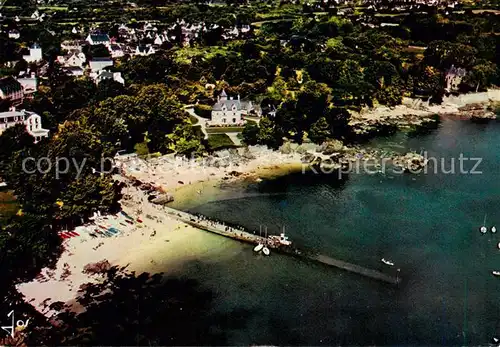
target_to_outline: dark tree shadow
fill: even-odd
[[[77,314],[67,309],[58,315],[58,329],[52,329],[51,341],[56,341],[60,345],[227,345],[225,331],[245,324],[247,312],[233,312],[231,316],[236,315],[241,319],[235,320],[211,312],[214,296],[212,292],[202,289],[196,281],[174,278],[166,278],[159,274],[152,275],[145,273],[138,275],[134,273],[126,273],[123,268],[112,267],[106,274],[103,283],[82,285],[77,302],[85,308],[84,312]],[[60,309],[62,303],[54,303],[51,307]]]

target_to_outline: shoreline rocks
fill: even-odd
[[[401,168],[406,172],[413,173],[417,173],[421,171],[427,164],[428,160],[423,156],[414,152],[410,152],[402,156],[397,157],[392,160],[393,164]]]

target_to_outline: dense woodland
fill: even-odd
[[[12,16],[30,16],[36,5],[26,0],[0,10],[6,18],[0,24],[4,32],[17,27],[21,33],[21,40],[10,40],[5,33],[0,35],[0,76],[16,75],[29,66],[22,60],[11,66],[8,62],[19,60],[27,46],[37,41],[44,49],[45,64],[32,64],[29,68],[44,75],[34,100],[26,101],[23,107],[43,116],[43,124],[51,130],[51,138],[35,145],[23,126],[11,127],[0,136],[0,174],[14,194],[20,211],[3,222],[0,237],[2,293],[4,307],[22,300],[14,289],[14,284],[33,279],[42,267],[54,265],[61,251],[61,244],[56,232],[62,225],[77,225],[97,211],[113,211],[119,208],[120,186],[107,174],[99,174],[101,158],[114,156],[118,150],[136,151],[141,154],[168,153],[189,156],[202,156],[214,150],[192,123],[182,106],[199,102],[198,109],[211,106],[222,89],[233,95],[240,94],[261,104],[265,115],[269,109],[277,109],[276,116],[264,115],[259,124],[250,121],[242,132],[243,142],[278,148],[285,139],[300,143],[306,141],[321,143],[329,139],[356,140],[349,126],[349,111],[379,104],[392,106],[400,104],[404,96],[419,97],[439,103],[445,94],[445,74],[452,65],[466,69],[467,74],[456,92],[482,91],[500,82],[500,17],[493,13],[476,11],[477,5],[452,10],[422,7],[408,15],[379,16],[365,7],[358,7],[348,16],[337,16],[338,9],[270,1],[243,3],[228,0],[226,5],[209,6],[205,4],[154,0],[138,0],[135,8],[124,2],[111,2],[105,7],[98,1],[76,1],[45,8],[50,18],[43,23],[26,21],[23,25],[12,20]],[[97,86],[87,77],[76,78],[66,75],[54,59],[61,52],[61,40],[83,37],[70,33],[74,25],[88,30],[92,22],[113,36],[122,22],[135,28],[142,26],[146,20],[154,20],[160,28],[168,26],[180,18],[190,23],[203,22],[217,24],[222,28],[252,24],[251,34],[243,40],[223,40],[221,29],[209,30],[185,47],[175,42],[167,44],[153,56],[120,58],[113,69],[124,76],[126,86],[107,80]],[[23,172],[23,159],[30,157],[68,157],[87,162],[80,177],[73,168],[58,178],[54,172],[27,174]],[[94,335],[84,336],[82,322],[91,322],[88,314],[70,333],[73,338],[37,333],[46,341],[71,344],[86,343],[113,344],[96,328]],[[172,343],[168,338],[175,338],[176,344],[199,344],[202,340],[184,340],[172,329],[171,334],[164,332],[153,344]],[[135,280],[114,274],[105,285],[114,286],[118,283],[136,286]],[[86,50],[87,56],[102,56],[102,46]],[[397,26],[378,26],[383,22],[397,23]],[[204,88],[207,83],[216,85],[214,90]],[[123,326],[133,329],[138,327],[129,322]],[[49,326],[39,317],[39,327]],[[146,344],[148,339],[139,339],[137,343]],[[164,303],[167,309],[174,303]],[[73,317],[65,318],[76,324]],[[4,110],[10,105],[2,104]]]

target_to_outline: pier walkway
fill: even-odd
[[[402,281],[399,276],[392,276],[376,270],[370,269],[354,264],[319,254],[303,251],[293,247],[268,243],[268,247],[280,253],[287,254],[303,260],[308,260],[313,262],[331,266],[377,280],[396,285]],[[236,228],[213,221],[207,218],[203,218],[178,210],[165,206],[159,208],[163,209],[169,216],[182,221],[197,228],[226,237],[255,245],[259,243],[263,243],[267,240],[265,238],[246,231],[241,228]]]

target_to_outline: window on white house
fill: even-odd
[[[236,123],[236,118],[234,118],[232,119],[233,123]]]
[[[226,119],[224,118],[222,118],[222,123],[226,123]]]

